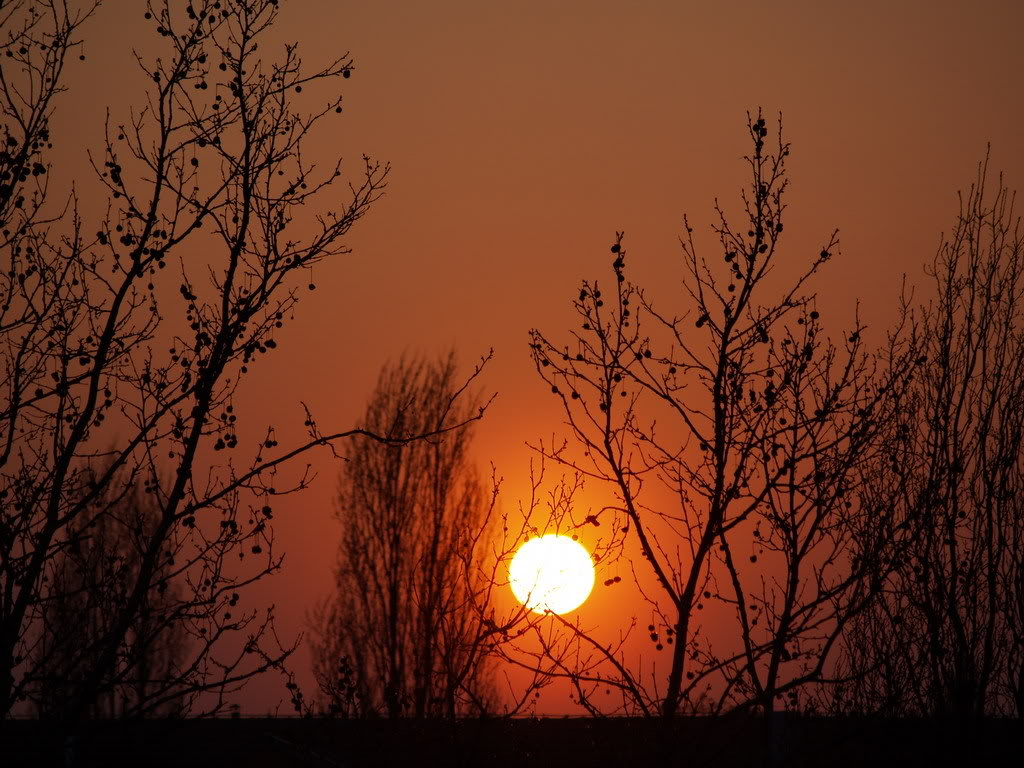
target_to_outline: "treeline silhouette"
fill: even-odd
[[[546,459],[613,490],[616,498],[591,520],[634,535],[648,578],[641,590],[656,620],[647,628],[668,672],[652,674],[623,651],[610,651],[599,635],[564,623],[564,629],[592,650],[567,672],[584,707],[601,712],[599,692],[610,683],[623,694],[612,710],[625,714],[762,713],[765,755],[777,754],[779,711],[808,714],[938,718],[957,744],[978,743],[983,718],[1024,716],[1021,657],[1021,417],[1024,326],[1021,315],[1023,238],[1012,194],[1000,180],[993,191],[986,158],[918,288],[916,304],[905,287],[897,321],[880,347],[870,348],[861,321],[837,338],[825,332],[826,313],[813,294],[813,281],[840,252],[835,232],[801,270],[790,254],[780,267],[789,146],[759,113],[748,120],[750,185],[742,194],[742,223],[735,225],[719,206],[715,259],[701,252],[687,220],[682,241],[681,298],[662,305],[629,278],[623,233],[612,242],[610,282],[584,281],[574,305],[577,327],[562,342],[533,330],[532,349],[538,372],[565,410],[570,440],[537,446]],[[783,288],[766,278],[781,269],[796,276]]]
[[[960,743],[979,743],[987,719],[1024,717],[1024,522],[1021,449],[1024,424],[1023,238],[1011,191],[982,164],[921,284],[897,297],[900,317],[882,340],[873,342],[859,319],[846,331],[832,325],[813,285],[841,253],[836,231],[807,257],[782,252],[790,146],[759,112],[748,116],[750,182],[733,217],[716,205],[715,246],[707,253],[686,219],[676,296],[662,296],[631,280],[624,233],[615,233],[607,280],[585,280],[573,301],[574,325],[561,337],[531,330],[529,346],[539,379],[564,410],[564,434],[538,444],[530,498],[499,506],[500,477],[481,478],[471,454],[472,426],[490,403],[471,388],[490,356],[461,378],[454,358],[407,357],[384,369],[359,426],[327,431],[307,408],[304,441],[281,447],[273,426],[245,426],[234,397],[291,320],[311,265],[349,253],[343,239],[383,191],[388,169],[367,159],[354,177],[338,163],[322,173],[301,158],[308,131],[342,111],[337,92],[311,113],[292,103],[301,89],[337,84],[355,71],[347,54],[314,71],[301,68],[295,45],[269,60],[257,46],[278,18],[277,0],[204,0],[154,3],[142,12],[164,48],[138,59],[150,87],[126,123],[111,122],[94,164],[102,204],[48,187],[55,103],[97,4],[23,1],[0,8],[3,118],[0,153],[0,331],[4,398],[0,413],[0,740],[17,714],[44,718],[72,757],[89,719],[216,715],[231,712],[244,683],[265,672],[278,673],[294,713],[351,718],[455,718],[529,713],[541,689],[563,680],[580,712],[644,717],[673,729],[686,715],[757,716],[760,754],[775,762],[792,727],[780,716],[921,718],[954,724]],[[290,665],[298,641],[279,636],[271,610],[251,606],[252,587],[282,567],[273,537],[274,501],[311,480],[293,461],[315,449],[342,461],[335,514],[342,525],[333,594],[313,615],[313,660],[319,695],[306,698]],[[595,561],[636,575],[605,587],[635,590],[651,622],[590,629],[566,617],[500,608],[509,558],[532,535],[602,529]],[[658,664],[642,663],[634,637],[647,634]],[[340,183],[349,191],[340,209],[321,207]],[[604,494],[609,503],[584,509],[583,488]],[[519,671],[515,687],[500,674],[509,664]]]
[[[839,252],[836,232],[782,293],[765,285],[780,250],[789,146],[777,135],[774,151],[767,150],[768,124],[759,113],[750,120],[752,184],[743,197],[747,221],[735,228],[719,209],[720,268],[700,256],[689,225],[683,243],[687,307],[660,309],[627,275],[623,234],[612,244],[612,288],[585,281],[574,304],[581,322],[570,343],[557,344],[535,330],[531,342],[537,369],[566,410],[570,440],[537,448],[544,459],[568,469],[543,510],[532,500],[527,511],[547,514],[545,527],[530,525],[503,539],[496,558],[505,566],[518,543],[532,534],[606,523],[623,534],[606,542],[600,560],[612,563],[634,534],[653,577],[641,592],[661,622],[648,627],[652,642],[669,649],[670,666],[648,678],[624,642],[614,647],[568,619],[512,614],[462,638],[502,661],[530,667],[545,680],[566,679],[580,708],[594,715],[763,714],[763,753],[773,756],[789,727],[771,715],[922,717],[945,723],[941,735],[976,744],[985,717],[1021,717],[1020,507],[1022,366],[1020,306],[1022,239],[1010,192],[1000,183],[993,194],[984,161],[936,255],[927,265],[918,303],[902,298],[898,321],[880,349],[871,349],[859,320],[835,342],[829,338],[810,283]],[[373,521],[386,510],[411,531],[426,518],[418,500],[366,501],[366,471],[392,457],[390,482],[429,490],[437,481],[415,461],[416,445],[393,448],[369,443],[339,481],[344,538],[339,557],[339,603],[368,595],[341,575],[348,566],[365,578],[387,558],[345,555],[357,530],[360,548],[397,525]],[[364,631],[385,638],[394,620],[367,619],[390,603],[383,595],[348,608],[349,621],[364,622],[344,652],[317,646],[322,685],[330,662],[341,658],[349,693],[359,686],[352,664]],[[391,402],[395,422],[421,395],[394,396],[421,374],[398,366],[383,377],[367,417],[381,419],[379,402]],[[573,507],[585,481],[613,486],[618,500],[587,516]],[[716,620],[734,620],[732,646],[710,636],[698,617],[712,601],[728,607]],[[410,551],[385,570],[413,596],[423,555]],[[655,478],[678,494],[678,506],[648,503],[642,494]],[[339,707],[333,690],[332,713],[394,715],[396,706]],[[483,618],[495,615],[490,602],[459,603]],[[472,596],[457,567],[441,580]],[[363,670],[363,679],[387,690],[388,673]],[[522,711],[516,701],[499,705],[494,714]],[[466,518],[459,530],[479,531],[485,523]],[[601,689],[621,694],[609,708]],[[450,401],[447,392],[433,398],[437,409]]]

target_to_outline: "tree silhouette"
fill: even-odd
[[[336,516],[342,526],[334,591],[318,612],[313,650],[315,674],[332,713],[424,717],[487,711],[495,704],[487,655],[478,640],[481,616],[473,599],[482,587],[475,578],[477,540],[487,535],[493,499],[471,463],[471,426],[432,439],[393,446],[362,437],[353,440],[339,478]],[[459,385],[454,352],[434,362],[405,358],[383,368],[360,425],[368,432],[399,438],[442,430],[467,421],[480,402],[462,397],[467,385]]]
[[[977,181],[961,199],[957,220],[926,270],[933,291],[919,311],[922,352],[928,359],[888,427],[884,449],[869,486],[881,490],[896,514],[889,523],[904,525],[904,535],[894,531],[890,537],[904,540],[898,567],[885,582],[885,597],[852,626],[846,642],[848,671],[855,679],[841,691],[840,707],[860,711],[974,719],[984,715],[1024,714],[1024,649],[1021,542],[1024,525],[1022,449],[1024,388],[1024,234],[1013,208],[1013,196],[1000,181],[993,195],[988,188],[987,160],[979,166]]]
[[[66,702],[73,699],[99,643],[103,641],[138,567],[142,547],[156,523],[159,511],[150,497],[136,489],[132,489],[113,504],[95,504],[97,514],[79,522],[81,529],[69,532],[68,545],[54,566],[55,583],[49,591],[42,615],[37,686],[32,686],[36,709],[41,717],[61,717]],[[94,692],[86,713],[91,717],[134,717],[150,715],[179,715],[187,713],[190,699],[179,691],[183,675],[181,664],[186,655],[188,638],[184,625],[187,606],[173,581],[166,578],[167,565],[156,576],[165,586],[148,594],[132,623],[117,654],[115,666]]]
[[[0,713],[7,716],[19,701],[36,698],[45,668],[47,606],[60,598],[69,557],[137,491],[147,496],[152,517],[129,528],[135,556],[129,569],[105,568],[96,587],[118,597],[76,668],[75,694],[64,703],[64,718],[74,724],[121,675],[125,651],[146,612],[176,585],[175,615],[188,635],[174,691],[190,700],[193,714],[212,714],[225,708],[225,696],[257,673],[280,667],[296,645],[276,640],[272,610],[246,607],[246,588],[280,568],[283,557],[274,547],[272,519],[276,497],[306,487],[310,472],[291,478],[280,473],[294,457],[366,430],[322,431],[308,409],[304,417],[309,436],[293,446],[279,446],[273,425],[244,426],[234,397],[297,310],[300,283],[312,291],[315,264],[347,254],[343,238],[381,194],[388,169],[366,159],[356,174],[308,163],[301,150],[312,130],[341,111],[341,95],[328,93],[311,112],[294,103],[298,93],[339,83],[354,71],[347,54],[314,71],[302,68],[295,45],[285,45],[279,59],[262,58],[266,36],[278,17],[278,0],[200,0],[187,4],[151,2],[144,12],[159,41],[135,56],[150,85],[143,101],[122,124],[108,120],[105,145],[93,161],[102,193],[53,201],[48,188],[52,99],[87,12],[70,16],[62,2],[7,4],[0,11],[3,33],[2,249],[6,268],[0,276],[0,374],[5,394],[0,404]],[[404,442],[419,436],[409,431],[384,440]]]
[[[615,679],[636,710],[670,716],[681,710],[752,707],[769,714],[784,695],[794,701],[802,687],[827,679],[833,650],[845,624],[869,603],[890,560],[883,534],[887,510],[857,505],[853,492],[874,449],[874,439],[913,369],[910,350],[896,333],[881,354],[867,352],[860,323],[835,343],[826,337],[809,281],[838,251],[837,233],[792,271],[788,287],[773,288],[780,268],[789,146],[780,135],[769,150],[767,122],[759,115],[749,119],[751,186],[743,193],[744,225],[736,228],[716,204],[719,263],[702,257],[687,220],[682,241],[682,296],[667,310],[627,277],[623,234],[618,233],[612,248],[612,285],[585,281],[573,305],[579,321],[568,342],[557,342],[534,330],[531,341],[537,370],[563,406],[569,430],[567,442],[539,444],[541,453],[609,489],[616,499],[588,520],[626,534],[644,560],[633,572],[655,619],[648,628],[654,653],[667,655],[661,680],[584,632],[579,637],[606,663],[603,673],[585,672],[594,690]],[[714,607],[738,642],[713,644],[700,618]],[[869,536],[876,548],[860,546]]]

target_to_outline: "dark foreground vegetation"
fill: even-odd
[[[763,766],[899,766],[951,764],[951,760],[964,765],[1011,765],[1019,758],[1024,732],[1019,721],[992,718],[971,726],[934,720],[789,716],[774,747],[765,743],[761,718],[726,716],[676,719],[671,728],[651,719],[615,718],[412,720],[346,720],[289,718],[197,720],[97,721],[77,743],[81,766],[248,766],[444,766],[549,766],[557,768],[576,766]],[[10,722],[3,766],[38,766],[62,762],[63,746],[43,721]]]
[[[499,511],[497,470],[489,487],[475,472],[468,440],[488,404],[472,387],[485,362],[460,379],[452,356],[436,364],[413,357],[385,370],[360,424],[328,428],[302,408],[303,438],[288,438],[234,406],[243,382],[280,343],[318,262],[348,255],[347,234],[382,194],[389,169],[370,160],[350,167],[303,160],[302,143],[315,125],[342,113],[339,86],[356,70],[347,54],[305,71],[292,44],[266,60],[258,43],[278,17],[279,0],[154,0],[142,11],[162,47],[138,56],[149,89],[94,151],[95,189],[86,196],[48,188],[52,120],[65,62],[83,59],[83,33],[99,0],[0,0],[0,420],[0,766],[391,766],[753,766],[1020,765],[1024,693],[1024,226],[1001,179],[993,192],[984,160],[935,256],[925,264],[926,286],[899,296],[894,327],[869,338],[860,319],[841,329],[811,284],[841,252],[836,231],[803,256],[781,247],[790,146],[759,112],[748,115],[750,181],[738,217],[715,205],[714,258],[684,218],[680,302],[658,300],[633,278],[622,231],[610,243],[610,271],[573,291],[574,326],[564,333],[529,332],[530,350],[544,391],[560,401],[566,434],[533,444],[540,463],[518,517]],[[279,497],[308,487],[317,469],[343,460],[336,513],[343,525],[334,594],[314,617],[313,657],[319,696],[305,700],[296,683],[296,638],[278,630],[254,587],[284,567],[273,533]],[[490,595],[507,588],[507,562],[529,536],[602,527],[593,555],[606,588],[635,588],[642,599],[630,620],[664,661],[652,672],[611,612],[595,631],[567,617],[497,610]],[[266,673],[282,677],[295,712],[337,718],[225,719],[248,681]],[[566,682],[586,719],[468,719],[468,713],[520,713],[554,680]],[[495,681],[502,664],[525,669],[522,690],[499,696]],[[330,89],[318,107],[303,101],[317,85]]]

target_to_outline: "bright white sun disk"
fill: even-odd
[[[561,614],[574,610],[584,602],[591,592],[594,582],[594,569],[591,556],[583,546],[569,537],[556,534],[549,534],[529,540],[521,546],[514,556],[509,569],[510,584],[515,597],[530,610],[539,613],[551,612]]]

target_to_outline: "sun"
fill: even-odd
[[[589,553],[581,544],[566,536],[555,534],[549,534],[526,541],[518,550],[509,567],[510,584],[515,597],[529,609],[537,613],[551,612],[561,614],[574,610],[586,600],[592,589],[595,577],[593,563]]]

